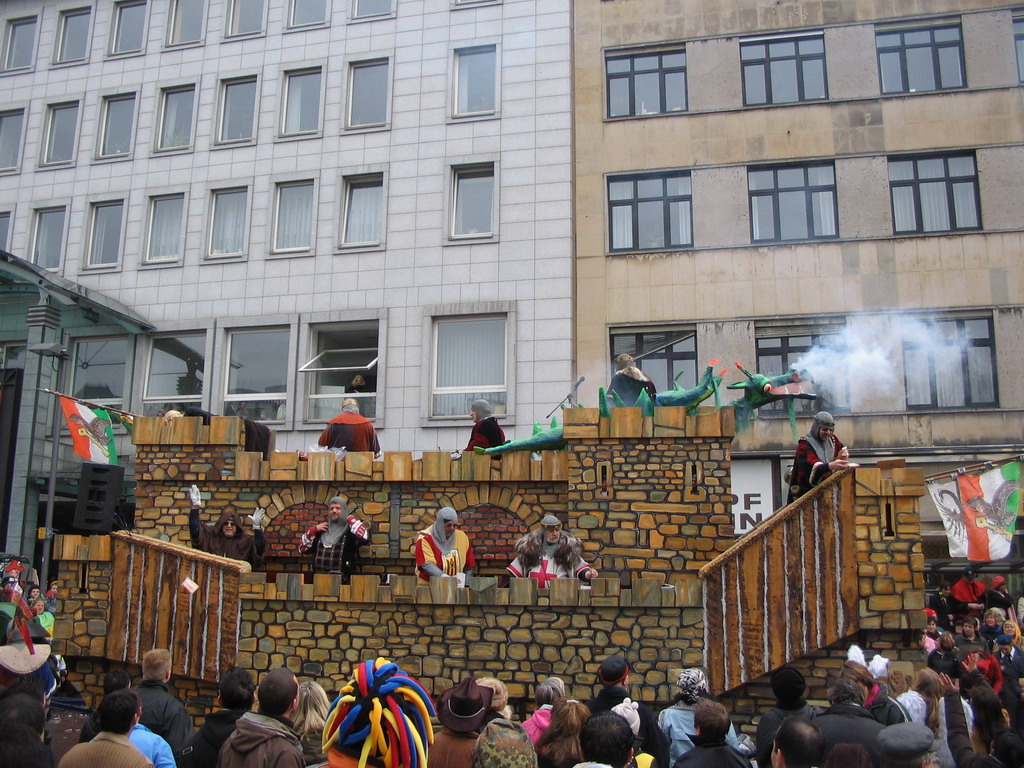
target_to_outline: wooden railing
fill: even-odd
[[[106,658],[140,665],[143,653],[152,648],[166,648],[171,651],[172,671],[175,675],[215,681],[235,663],[240,617],[239,572],[250,570],[248,563],[207,554],[193,549],[147,537],[123,532],[111,533],[112,542],[112,571]],[[187,577],[199,587],[191,594],[182,586]]]
[[[705,618],[705,663],[716,691],[727,691],[858,631],[858,568],[855,544],[854,471],[839,472],[789,506],[782,509],[701,570]]]

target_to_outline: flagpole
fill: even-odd
[[[47,489],[47,499],[45,515],[45,523],[40,559],[40,584],[45,585],[49,583],[49,571],[52,549],[52,534],[56,489],[57,470],[60,439],[60,423],[62,412],[59,400],[53,402],[53,417],[51,427],[52,435],[51,458]],[[62,380],[63,370],[67,352],[57,356],[58,363],[55,379],[59,384]],[[55,394],[48,390],[43,390]]]
[[[45,388],[38,388],[39,391],[50,394],[69,399],[95,409],[100,409],[130,417],[133,419],[139,416],[133,413],[115,408],[111,406],[92,402],[56,391]]]
[[[982,469],[996,468],[1010,462],[1024,460],[1024,455],[1019,455],[999,460],[981,462],[952,470],[947,470],[929,475],[924,478],[926,482],[931,482],[937,479],[944,478],[952,478],[960,475]]]

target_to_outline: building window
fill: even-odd
[[[892,195],[894,229],[895,233],[924,233],[980,229],[981,224],[979,215],[980,205],[976,166],[973,154],[910,159],[889,158],[889,176]]]
[[[382,60],[354,63],[351,68],[351,72],[348,114],[348,127],[365,127],[385,124],[387,119],[388,91],[388,60]]]
[[[327,17],[327,0],[291,0],[289,23],[290,28],[318,24],[325,22]]]
[[[232,332],[229,337],[227,384],[224,400],[223,414],[259,421],[283,421],[287,402],[286,387],[288,372],[289,330],[283,328],[240,331]]]
[[[66,211],[65,206],[45,209],[40,209],[35,212],[35,222],[32,251],[32,262],[40,267],[48,269],[57,269],[61,266],[63,248],[64,230]]]
[[[75,155],[78,114],[79,106],[78,101],[64,104],[50,105],[49,110],[43,160],[44,164],[65,163],[72,161]]]
[[[824,40],[823,33],[809,35],[752,39],[743,41],[740,46],[744,91],[744,104],[749,105],[776,104],[827,99]]]
[[[24,109],[0,113],[0,170],[13,169],[18,167],[20,158],[22,130],[24,115]]]
[[[277,184],[276,215],[274,225],[274,252],[307,251],[312,248],[313,239],[314,184],[313,180]]]
[[[218,134],[218,141],[223,142],[247,141],[254,139],[254,123],[257,89],[257,79],[253,77],[222,81],[222,100],[220,126]]]
[[[169,410],[184,412],[185,408],[201,406],[205,373],[205,334],[198,333],[169,337],[157,337],[152,340],[145,387],[143,414],[147,416],[158,416]]]
[[[344,399],[351,398],[358,400],[360,414],[373,420],[377,415],[379,321],[366,320],[326,326],[316,327],[312,345],[315,355],[298,370],[307,375],[307,390],[308,394],[306,419],[310,421],[326,421],[341,412]]]
[[[629,117],[684,112],[687,108],[686,56],[684,50],[617,55],[608,55],[606,59],[608,111],[608,117]]]
[[[146,13],[147,7],[145,1],[140,2],[130,1],[117,3],[115,7],[113,25],[111,34],[110,49],[111,55],[125,54],[141,51],[145,45],[146,25]]]
[[[354,245],[375,245],[382,241],[381,231],[383,219],[383,174],[346,178],[345,183],[346,196],[345,203],[342,244],[347,246]]]
[[[821,239],[838,237],[837,206],[834,167],[832,163],[816,165],[774,168],[748,168],[748,183],[752,229],[752,237],[755,242]]]
[[[991,318],[939,320],[925,325],[915,321],[904,329],[903,350],[908,409],[927,409],[988,407],[997,406],[995,349]]]
[[[1024,83],[1024,18],[1014,18],[1013,23],[1014,40],[1015,44],[1018,76],[1018,81]]]
[[[431,416],[440,418],[465,417],[472,402],[477,399],[486,399],[491,403],[495,415],[505,415],[507,404],[506,360],[506,334],[507,318],[503,316],[474,316],[468,317],[437,318],[434,322],[434,368],[432,380]]]
[[[320,115],[321,69],[314,69],[285,73],[285,96],[281,130],[282,135],[290,135],[315,132],[319,130]]]
[[[244,252],[245,242],[248,189],[242,188],[218,190],[213,193],[213,206],[209,253],[210,257],[237,256]]]
[[[168,45],[182,45],[200,42],[203,37],[205,0],[172,0],[173,4],[169,27]]]
[[[4,211],[0,213],[0,249],[5,250],[9,250],[9,242],[11,223],[11,211]]]
[[[128,155],[132,148],[132,133],[134,113],[136,98],[135,94],[118,95],[104,99],[104,108],[99,153],[99,157],[111,157]]]
[[[92,208],[90,245],[88,261],[88,266],[108,266],[117,264],[120,259],[120,251],[121,229],[124,205],[124,200],[119,200],[94,204]]]
[[[673,172],[669,173],[611,177],[608,183],[610,235],[610,247],[612,251],[658,249],[692,246],[692,197],[690,172]]]
[[[126,374],[128,354],[128,344],[125,338],[113,337],[79,342],[74,345],[72,384],[72,396],[105,405],[120,406],[124,400]]]
[[[805,366],[804,358],[813,348],[824,349],[835,349],[836,353],[828,359],[842,359],[848,356],[845,350],[831,342],[839,339],[840,327],[828,327],[779,328],[773,327],[756,329],[756,341],[757,371],[766,376],[775,376],[787,373],[792,369],[803,370]],[[827,381],[815,381],[814,390],[817,400],[792,400],[797,414],[812,414],[821,410],[840,412],[849,412],[849,391],[845,383],[837,386],[830,386],[833,382],[846,381],[844,376],[833,370]],[[787,401],[778,401],[761,407],[762,412],[787,413]]]
[[[232,0],[230,8],[228,36],[252,34],[263,31],[263,0]]]
[[[181,258],[183,248],[182,225],[184,209],[184,194],[151,197],[150,206],[149,235],[146,261],[150,263],[176,261]]]
[[[87,58],[90,40],[89,29],[91,18],[91,8],[83,8],[61,13],[58,40],[54,59],[55,63],[65,63],[81,61]]]
[[[902,30],[881,30],[876,32],[876,46],[878,54],[882,93],[912,93],[965,87],[963,47],[960,25],[950,25]]]
[[[159,150],[187,148],[191,145],[195,86],[191,85],[178,88],[165,89],[162,93],[162,103],[161,126],[158,146]]]
[[[658,392],[668,391],[675,387],[688,388],[696,386],[697,378],[697,363],[696,332],[691,328],[626,328],[610,330],[611,371],[615,371],[614,360],[621,354],[628,354],[637,361],[637,366],[652,379]]]
[[[493,235],[494,189],[494,168],[492,164],[481,166],[458,167],[454,169],[453,189],[454,193],[452,226],[451,231],[452,237],[477,237]]]
[[[27,17],[8,21],[6,31],[4,49],[4,71],[30,68],[34,65],[34,51],[37,22],[37,17]]]
[[[392,0],[352,0],[353,6],[352,18],[362,18],[392,14]]]
[[[5,344],[0,347],[0,369],[5,369],[10,370],[17,369],[24,370],[25,366],[25,358],[27,349],[24,344]]]
[[[465,49],[455,51],[456,71],[456,116],[467,116],[491,113],[495,112],[496,96],[496,82],[495,78],[496,56],[495,45],[475,48]]]

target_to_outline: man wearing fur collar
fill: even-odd
[[[588,580],[595,578],[599,573],[583,560],[581,540],[564,531],[560,520],[553,515],[546,515],[541,522],[542,527],[520,538],[513,547],[517,558],[506,568],[515,577],[527,576],[537,579],[539,587],[546,587],[550,580],[558,578],[580,578]]]
[[[634,406],[642,391],[646,390],[651,400],[655,400],[657,392],[656,387],[651,379],[636,366],[634,357],[627,354],[621,354],[616,357],[615,362],[617,372],[613,377],[609,386],[609,395],[617,394],[627,407]]]

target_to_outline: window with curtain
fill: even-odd
[[[692,197],[691,178],[689,170],[676,172],[614,176],[608,179],[608,196],[611,252],[687,247],[692,245]]]
[[[802,166],[766,167],[748,167],[748,183],[752,236],[753,242],[825,239],[838,237],[837,219],[838,215],[834,167],[832,162]]]
[[[71,393],[74,397],[117,407],[123,403],[125,391],[125,377],[128,355],[128,340],[120,337],[105,338],[78,342],[73,347],[73,365]]]
[[[504,415],[507,409],[506,348],[507,316],[473,316],[468,317],[434,318],[434,349],[431,415],[435,417],[463,417],[468,414],[470,404],[477,399],[486,399],[491,403],[495,415]]]
[[[623,54],[619,53],[606,55],[607,99],[607,112],[609,117],[631,117],[682,112],[687,108],[686,53],[680,50],[655,51]]]
[[[161,126],[158,145],[158,149],[176,149],[191,146],[195,88],[193,85],[183,87],[164,90],[162,96],[162,107]]]
[[[34,65],[37,18],[36,16],[9,20],[6,25],[4,45],[3,67],[5,71],[30,68]]]
[[[49,106],[49,115],[44,152],[43,162],[47,164],[63,163],[72,161],[75,154],[79,107],[78,101],[68,103]]]
[[[314,197],[314,181],[308,180],[299,182],[291,182],[277,185],[277,199],[274,240],[274,250],[279,252],[296,251],[308,251],[312,246],[312,236]]]
[[[105,98],[104,110],[99,153],[100,157],[112,157],[130,154],[132,146],[132,132],[136,97],[134,93]]]
[[[257,85],[256,76],[222,81],[220,128],[218,136],[219,142],[245,141],[254,138],[254,122],[256,105]]]
[[[458,167],[453,170],[453,199],[452,237],[469,237],[492,236],[494,228],[494,164],[479,166]]]
[[[201,406],[205,373],[205,355],[206,337],[204,332],[171,336],[153,337],[151,346],[145,386],[143,413],[147,416],[157,416],[168,410],[183,412],[187,406]]]
[[[91,8],[83,8],[62,12],[60,16],[60,20],[57,45],[55,53],[54,63],[65,63],[84,60],[88,57],[90,39],[89,30],[91,18]]]
[[[228,35],[239,35],[250,34],[262,31],[263,27],[263,0],[232,0]]]
[[[965,87],[965,78],[962,33],[959,23],[939,26],[904,29],[880,29],[876,31],[876,45],[881,83],[882,94],[924,92]]]
[[[22,131],[22,127],[24,119],[24,110],[14,110],[0,113],[0,169],[18,168],[20,158]]]
[[[323,23],[326,19],[327,9],[327,0],[291,0],[290,6],[289,27],[297,27]]]
[[[777,104],[827,99],[827,81],[825,65],[824,33],[816,32],[805,35],[748,39],[741,42],[740,49],[745,105]]]
[[[980,201],[974,153],[914,158],[890,158],[888,163],[895,233],[925,233],[981,229]]]
[[[182,45],[200,42],[203,38],[204,24],[205,0],[172,0],[172,12],[170,18],[168,38],[168,45]]]
[[[392,13],[392,0],[352,0],[353,6],[353,18],[362,18],[371,16],[386,15]]]
[[[496,46],[491,46],[455,50],[456,76],[456,103],[455,116],[476,115],[494,112],[496,105]]]
[[[152,197],[150,201],[150,215],[149,238],[147,253],[147,262],[162,262],[180,260],[182,253],[182,225],[184,209],[184,194]]]
[[[377,394],[382,388],[378,364],[379,320],[372,319],[316,326],[312,328],[311,347],[314,356],[299,369],[307,378],[307,421],[326,421],[341,412],[344,399],[351,398],[357,400],[361,415],[374,420],[377,416]]]
[[[2,211],[0,214],[0,249],[9,250],[9,240],[11,221],[11,211]]]
[[[388,92],[388,59],[366,62],[352,63],[351,70],[348,119],[348,127],[362,127],[386,124],[387,118]]]
[[[222,413],[258,421],[280,421],[284,419],[287,403],[289,332],[287,328],[241,330],[230,333],[229,344],[227,382]]]
[[[140,51],[144,47],[146,32],[146,1],[138,2],[134,0],[120,2],[115,5],[114,16],[114,22],[112,27],[109,50],[111,55],[125,54]]]
[[[995,347],[991,317],[976,318],[952,319],[926,322],[910,321],[904,332],[903,346],[907,407],[914,410],[945,409],[998,406]]]
[[[284,113],[282,117],[282,135],[287,135],[318,131],[320,121],[321,69],[315,69],[286,73],[285,80],[285,90]]]
[[[841,326],[824,324],[820,326],[781,327],[771,326],[760,326],[756,328],[756,371],[767,376],[781,375],[793,368],[800,368],[801,359],[815,347],[834,347],[833,341],[839,338],[837,334]],[[797,414],[812,414],[818,411],[849,412],[849,390],[847,385],[837,388],[831,388],[820,382],[815,382],[814,392],[818,395],[816,400],[793,400]],[[764,406],[759,410],[764,413],[788,413],[786,401],[779,401]]]
[[[342,245],[375,244],[382,242],[383,204],[383,174],[374,175],[345,178],[346,199],[345,204]]]
[[[40,209],[35,212],[35,222],[32,253],[32,262],[38,266],[48,269],[58,269],[62,261],[64,230],[66,211],[65,206],[45,209]]]
[[[121,226],[123,217],[124,201],[119,200],[94,204],[92,208],[91,234],[88,266],[108,266],[117,264],[120,259]]]
[[[214,257],[241,255],[245,248],[245,233],[248,191],[246,187],[233,189],[218,190],[213,193],[213,208],[210,238],[209,256]]]

